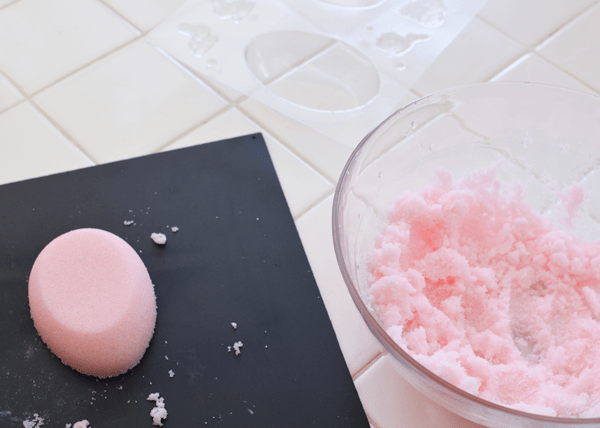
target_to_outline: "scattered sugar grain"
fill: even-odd
[[[35,413],[32,420],[28,420],[23,421],[23,427],[26,428],[36,428],[40,427],[45,424],[44,423],[44,419],[40,417],[37,413]]]
[[[167,418],[168,413],[165,407],[164,401],[164,397],[160,397],[160,395],[157,391],[156,393],[151,393],[146,400],[155,402],[155,407],[151,410],[150,415],[153,419],[153,425],[163,426],[162,420]]]
[[[172,228],[171,226],[171,231],[174,233],[178,232],[179,228],[175,226],[173,226]]]
[[[134,224],[134,220],[125,220],[124,223],[125,226],[128,226]]]
[[[239,355],[241,352],[240,348],[243,347],[243,343],[240,341],[238,341],[234,343],[233,348],[235,352],[235,355]]]
[[[152,233],[150,237],[151,237],[155,244],[160,245],[165,245],[167,240],[166,235],[165,235],[161,233]]]
[[[73,426],[73,428],[86,428],[90,427],[90,424],[88,420],[77,421]]]
[[[234,328],[232,329],[237,329],[237,323],[233,322],[232,321],[231,326]]]
[[[174,377],[175,374],[173,370],[169,370],[168,375],[169,373],[169,377],[172,377],[170,378]]]

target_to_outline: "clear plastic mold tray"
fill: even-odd
[[[210,77],[350,147],[354,147],[372,128],[398,107],[404,96],[425,70],[483,6],[484,0],[191,0],[182,5],[174,14],[147,35],[148,39],[174,58],[197,72]]]

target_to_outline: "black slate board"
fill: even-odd
[[[169,414],[164,427],[369,427],[368,422],[347,369],[262,136],[256,134],[0,186],[0,427],[20,427],[36,413],[44,419],[45,427],[61,427],[86,418],[93,428],[114,427],[151,427],[153,402],[145,400],[150,393],[160,392]],[[151,344],[140,364],[124,375],[104,380],[82,375],[63,365],[46,347],[37,334],[30,317],[27,295],[27,276],[38,253],[56,236],[81,226],[105,229],[127,240],[142,258],[155,285],[158,309],[156,329]],[[152,232],[166,233],[168,240],[162,248],[149,239]],[[244,342],[239,357],[226,349],[237,341]],[[177,226],[180,230],[175,234],[166,226]],[[124,226],[125,220],[135,220],[135,224]]]

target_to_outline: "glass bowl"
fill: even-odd
[[[523,187],[523,198],[533,209],[555,221],[560,205],[555,192],[573,183],[582,183],[588,195],[571,232],[590,241],[600,239],[600,191],[589,192],[600,187],[600,98],[575,91],[546,85],[502,82],[470,85],[446,90],[420,99],[393,113],[368,134],[357,147],[346,164],[336,188],[333,210],[333,229],[334,245],[339,266],[350,293],[367,325],[386,351],[401,375],[418,390],[450,411],[476,423],[490,427],[600,427],[600,418],[570,418],[539,415],[513,409],[484,400],[452,385],[420,364],[399,346],[385,331],[371,307],[368,296],[368,256],[374,247],[376,237],[387,224],[387,212],[403,191],[415,191],[430,183],[436,169],[441,167],[450,170],[456,181],[476,169],[501,163],[498,178],[504,183],[520,183]]]

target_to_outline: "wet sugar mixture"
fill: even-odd
[[[465,391],[496,403],[527,412],[562,417],[600,417],[600,242],[585,242],[555,225],[524,202],[518,185],[508,188],[497,181],[495,168],[478,171],[454,184],[449,171],[441,170],[436,173],[436,182],[417,192],[404,192],[388,212],[389,223],[377,238],[375,248],[369,258],[369,293],[372,305],[388,334],[415,359],[434,373]],[[567,212],[564,222],[567,227],[585,197],[581,186],[575,185],[561,195]]]

